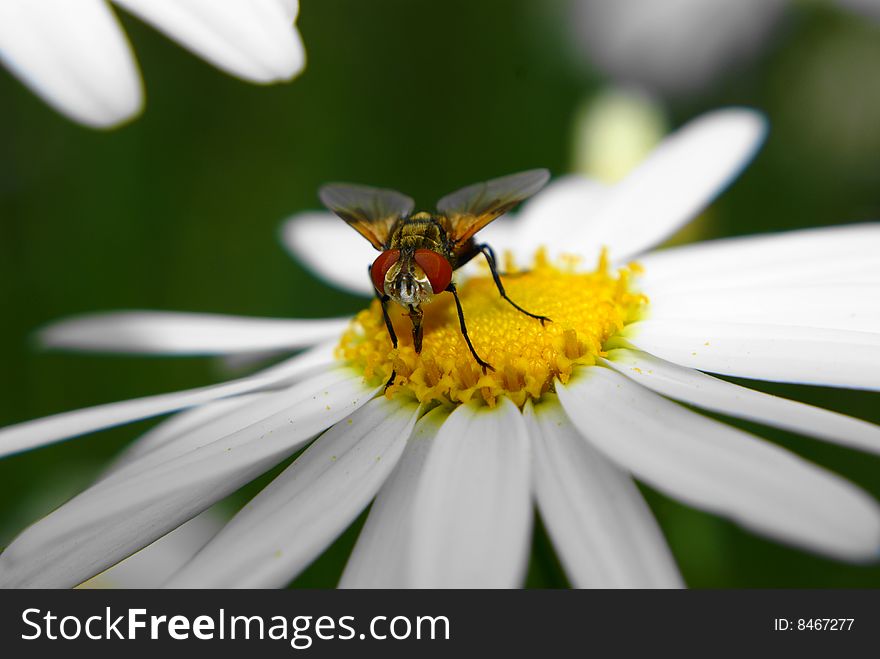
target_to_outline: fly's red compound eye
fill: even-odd
[[[385,295],[385,277],[391,266],[399,260],[400,250],[394,249],[382,252],[375,260],[370,270],[371,278],[375,288],[380,294]]]
[[[434,251],[426,249],[416,249],[414,256],[415,261],[425,273],[433,290],[434,294],[438,294],[446,289],[450,284],[452,277],[452,267],[448,260],[440,254]]]

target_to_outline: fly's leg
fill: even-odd
[[[501,296],[505,300],[515,308],[522,313],[541,322],[542,326],[547,322],[553,322],[548,317],[531,313],[523,309],[509,298],[506,293],[497,270],[495,252],[488,244],[477,245],[477,249],[485,256],[489,266],[491,274]]]
[[[387,310],[387,304],[391,299],[389,295],[385,294],[380,294],[377,289],[373,288],[375,294],[381,305],[384,321],[388,332],[391,339],[393,348],[397,350],[398,344],[398,340],[394,328]],[[385,390],[393,384],[396,377],[396,371],[392,369],[391,375],[384,387]],[[372,264],[368,268],[368,275],[371,272]],[[372,278],[369,280],[372,282]]]
[[[480,358],[475,349],[469,337],[466,326],[462,307],[454,284],[450,283],[446,290],[452,293],[455,301],[462,334],[473,356],[477,362],[482,368],[484,375],[487,369],[494,371],[494,367]]]

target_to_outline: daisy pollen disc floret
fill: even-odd
[[[603,250],[595,270],[581,270],[575,257],[551,263],[543,249],[538,249],[530,269],[520,272],[509,266],[503,282],[508,295],[522,307],[553,319],[544,325],[518,311],[501,298],[490,275],[472,277],[458,288],[470,337],[478,353],[495,368],[484,373],[471,354],[461,332],[457,312],[451,296],[439,296],[425,309],[423,349],[418,355],[413,348],[407,311],[398,305],[388,306],[400,346],[393,350],[378,300],[357,315],[338,346],[337,355],[361,370],[370,382],[387,380],[393,368],[398,374],[394,384],[386,392],[389,396],[405,390],[421,402],[466,403],[477,397],[494,407],[499,396],[506,396],[519,406],[552,390],[556,379],[566,384],[576,366],[591,366],[603,355],[607,342],[628,324],[639,319],[648,299],[632,287],[632,277],[640,272],[637,263],[612,271]]]

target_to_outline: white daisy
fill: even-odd
[[[497,371],[481,374],[460,336],[455,314],[442,295],[428,307],[422,358],[414,354],[402,315],[399,351],[391,351],[377,301],[351,321],[265,320],[141,312],[85,316],[59,323],[42,333],[46,344],[64,348],[147,353],[234,354],[315,346],[260,373],[222,384],[65,413],[0,430],[0,450],[9,454],[114,425],[187,408],[138,439],[101,480],[22,533],[0,557],[0,585],[13,586],[75,586],[173,529],[318,438],[166,583],[180,587],[280,587],[291,581],[374,500],[341,582],[341,586],[517,586],[523,583],[535,502],[572,583],[578,587],[683,586],[678,568],[632,477],[672,497],[785,543],[846,561],[874,561],[880,552],[880,506],[860,488],[774,444],[690,409],[718,412],[866,451],[880,452],[880,428],[860,420],[738,386],[703,372],[770,380],[872,389],[880,386],[880,313],[865,301],[877,298],[880,226],[869,224],[731,239],[646,253],[695,215],[748,161],[765,134],[762,117],[743,109],[724,109],[699,118],[668,138],[628,177],[611,189],[584,179],[561,179],[527,203],[518,217],[494,222],[485,237],[525,262],[539,243],[546,247],[528,271],[504,280],[512,299],[555,320],[545,328],[501,302],[484,273],[473,274],[459,289],[473,341]],[[343,222],[322,213],[295,217],[284,229],[289,247],[330,281],[370,295],[365,266],[376,253]],[[334,245],[332,263],[310,248],[315,242]],[[396,385],[382,396],[382,384],[393,366],[399,373]],[[576,250],[588,258],[579,267],[557,255]]]
[[[142,85],[137,65],[126,37],[107,1],[99,0],[5,0],[0,3],[0,61],[56,110],[76,121],[93,127],[108,128],[130,119],[141,111],[143,100]],[[303,69],[305,56],[300,37],[293,24],[298,12],[298,0],[112,0],[115,4],[149,23],[188,49],[230,74],[257,83],[270,83],[291,79]]]
[[[669,98],[704,91],[726,74],[746,66],[762,55],[772,44],[796,3],[785,0],[657,0],[647,3],[640,0],[570,0],[566,26],[571,35],[572,45],[597,69],[620,83],[640,85],[653,93]],[[880,19],[880,4],[875,0],[832,0],[829,4],[872,20]]]

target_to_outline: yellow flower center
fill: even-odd
[[[579,272],[575,258],[550,264],[543,249],[538,251],[530,270],[517,273],[509,256],[506,260],[507,274],[501,277],[509,297],[527,311],[553,319],[545,325],[519,312],[501,298],[490,274],[469,279],[458,288],[469,336],[479,356],[495,368],[483,373],[463,338],[452,294],[441,294],[424,307],[424,340],[421,354],[416,354],[412,342],[412,326],[405,309],[392,302],[387,305],[400,345],[393,350],[378,300],[355,317],[337,349],[337,356],[361,370],[372,385],[386,382],[393,368],[398,373],[393,385],[386,390],[388,397],[405,390],[421,402],[464,403],[477,396],[493,406],[499,396],[507,396],[519,406],[552,390],[555,380],[567,382],[576,366],[593,366],[611,337],[638,318],[648,299],[631,288],[632,276],[641,270],[635,263],[611,273],[604,250],[594,271]]]

